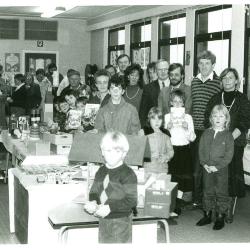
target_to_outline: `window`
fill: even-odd
[[[140,64],[142,68],[146,68],[148,63],[150,62],[150,58],[151,40],[151,22],[149,21],[145,22],[131,25],[131,42],[130,46],[131,52],[131,59],[132,63]]]
[[[179,14],[181,15],[170,16],[172,17],[163,18],[159,20],[159,40],[158,44],[159,46],[159,50],[158,57],[161,58],[166,59],[168,62],[173,63],[179,63],[184,64],[185,48],[186,25],[186,19],[185,14]]]
[[[44,40],[57,41],[57,33],[58,25],[57,21],[49,21],[31,20],[25,20],[25,40]]]
[[[19,20],[7,19],[0,19],[0,39],[18,39],[19,37]]]
[[[110,64],[114,66],[116,66],[116,60],[118,56],[125,53],[125,28],[124,27],[115,29],[109,31],[108,54],[108,64]]]
[[[207,9],[200,10],[196,12],[196,24],[195,47],[196,54],[195,59],[194,72],[195,76],[198,72],[197,61],[197,55],[204,50],[209,50],[215,54],[216,56],[215,72],[219,75],[222,71],[224,69],[230,65],[230,57],[231,35],[231,30],[232,10],[231,5],[221,5],[223,6],[218,6]]]

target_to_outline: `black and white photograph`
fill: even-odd
[[[245,1],[149,0],[118,0],[104,1],[64,0],[40,1],[36,0],[8,1],[2,0],[0,4],[0,248],[26,249],[95,248],[123,247],[132,249],[169,248],[249,248],[250,238],[250,2]]]

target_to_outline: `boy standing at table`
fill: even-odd
[[[89,193],[89,201],[85,205],[85,210],[90,213],[100,218],[99,221],[99,243],[132,243],[132,208],[137,205],[137,178],[133,170],[124,163],[124,160],[129,149],[129,144],[127,138],[121,132],[107,132],[102,139],[100,145],[103,156],[105,160],[105,165],[99,168],[95,176],[94,182]]]

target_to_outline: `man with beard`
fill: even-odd
[[[178,89],[179,89],[184,93],[185,97],[185,107],[186,113],[190,114],[192,102],[191,101],[191,87],[185,84],[184,81],[184,68],[181,64],[177,63],[174,63],[169,66],[168,72],[170,83],[170,85],[165,87],[161,89],[158,99],[158,106],[162,111],[163,115],[164,115],[170,112],[170,94],[173,90]]]

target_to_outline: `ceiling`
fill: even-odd
[[[103,6],[78,6],[71,9],[63,13],[56,16],[56,18],[77,19],[81,19],[89,21],[93,19],[94,19],[119,12],[120,15],[124,12],[130,11],[135,12],[139,10],[143,10],[146,8],[152,7],[153,6],[149,6],[137,5],[139,6],[131,5],[107,5]],[[36,17],[40,17],[41,13],[42,12],[40,7],[38,6],[0,6],[0,16],[15,16]]]

